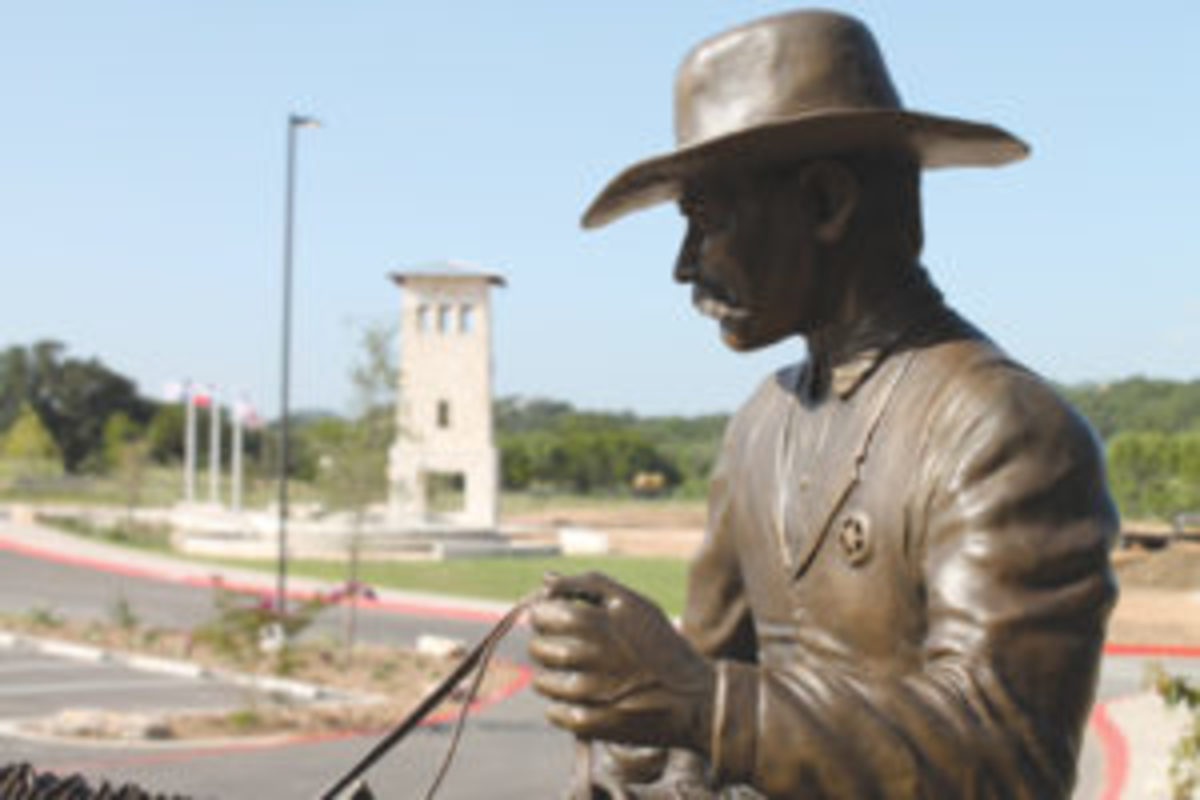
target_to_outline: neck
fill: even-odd
[[[940,301],[940,294],[930,281],[927,273],[918,263],[898,268],[876,268],[858,274],[868,276],[870,280],[853,280],[853,275],[848,273],[849,280],[842,287],[841,296],[829,305],[834,311],[828,322],[805,336],[811,362],[826,367],[835,367],[869,348],[886,346],[905,330],[910,322],[933,303]]]

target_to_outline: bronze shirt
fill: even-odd
[[[723,784],[747,783],[771,798],[1056,798],[1070,795],[1082,731],[1093,697],[1106,621],[1117,592],[1108,557],[1118,527],[1095,438],[1085,423],[1039,378],[1017,364],[944,305],[935,289],[922,282],[884,318],[864,321],[831,371],[801,365],[769,377],[730,423],[711,485],[707,539],[692,566],[683,631],[703,653],[719,660],[711,766]]]

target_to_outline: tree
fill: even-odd
[[[24,479],[50,476],[61,471],[61,455],[53,438],[29,403],[23,403],[6,434],[0,437],[0,456],[11,464],[13,477]]]
[[[387,496],[387,455],[395,434],[395,399],[398,373],[393,358],[394,329],[376,325],[364,328],[360,342],[361,358],[352,367],[350,374],[352,393],[349,419],[327,418],[309,423],[306,439],[318,458],[317,482],[323,489],[322,496],[330,507],[362,512],[372,500]]]
[[[155,404],[138,396],[134,382],[109,369],[96,359],[81,360],[65,356],[65,348],[60,342],[46,340],[38,342],[26,348],[12,347],[0,354],[0,424],[11,423],[21,402],[29,403],[56,442],[65,469],[71,472],[103,464],[103,428],[109,417],[116,412],[123,412],[133,421],[143,425],[154,414]]]
[[[56,443],[36,413],[28,403],[22,403],[14,421],[4,436],[0,445],[0,453],[4,458],[26,462],[45,461],[56,462],[60,460],[61,456]]]
[[[0,431],[7,430],[19,416],[23,406],[28,405],[30,398],[30,383],[28,355],[24,347],[13,346],[0,353]]]
[[[184,406],[181,402],[161,405],[146,427],[146,437],[150,453],[154,460],[163,464],[181,461],[184,455],[184,443],[186,419]]]
[[[1171,434],[1153,431],[1127,431],[1115,435],[1108,444],[1107,450],[1110,484],[1123,514],[1132,517],[1149,517],[1169,518],[1180,512],[1200,509],[1200,433]]]
[[[371,501],[387,497],[387,454],[395,434],[395,402],[398,373],[393,356],[394,329],[374,324],[363,329],[361,340],[361,358],[351,369],[350,378],[352,390],[349,420],[325,419],[316,430],[310,428],[308,441],[318,453],[318,485],[327,506],[350,512],[351,530],[348,545],[347,575],[343,595],[347,608],[344,637],[345,658],[351,660],[356,632],[358,598],[365,588],[358,579],[362,528]]]
[[[1061,387],[1066,396],[1094,426],[1102,438],[1109,440],[1118,433],[1130,431],[1177,433],[1200,428],[1200,380],[1184,382],[1133,377],[1107,384],[1085,384],[1069,387]]]
[[[150,452],[150,442],[143,434],[142,428],[135,423],[123,412],[115,412],[105,423],[103,434],[104,442],[104,468],[115,475],[122,489],[128,518],[132,519],[133,511],[140,503]]]

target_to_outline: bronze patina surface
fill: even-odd
[[[531,654],[542,666],[535,685],[550,700],[549,719],[594,745],[581,796],[844,798],[1061,798],[1069,796],[1116,585],[1108,561],[1118,524],[1093,434],[1044,381],[1013,360],[946,305],[921,264],[920,174],[926,167],[1004,164],[1028,153],[1022,141],[998,127],[906,110],[867,28],[843,14],[803,11],[750,23],[701,43],[682,63],[676,85],[677,149],[634,165],[611,181],[584,215],[585,225],[599,225],[649,203],[676,200],[688,224],[674,276],[692,288],[695,307],[717,321],[724,342],[736,350],[758,349],[797,336],[807,343],[807,359],[766,379],[730,423],[713,478],[706,540],[692,567],[682,634],[648,600],[599,574],[547,579],[549,598],[534,606]]]

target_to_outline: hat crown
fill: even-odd
[[[683,147],[774,122],[833,111],[901,109],[901,100],[891,81],[881,53],[868,29],[854,18],[828,11],[800,11],[759,20],[717,35],[692,49],[679,68],[675,88],[675,124],[677,145]]]

